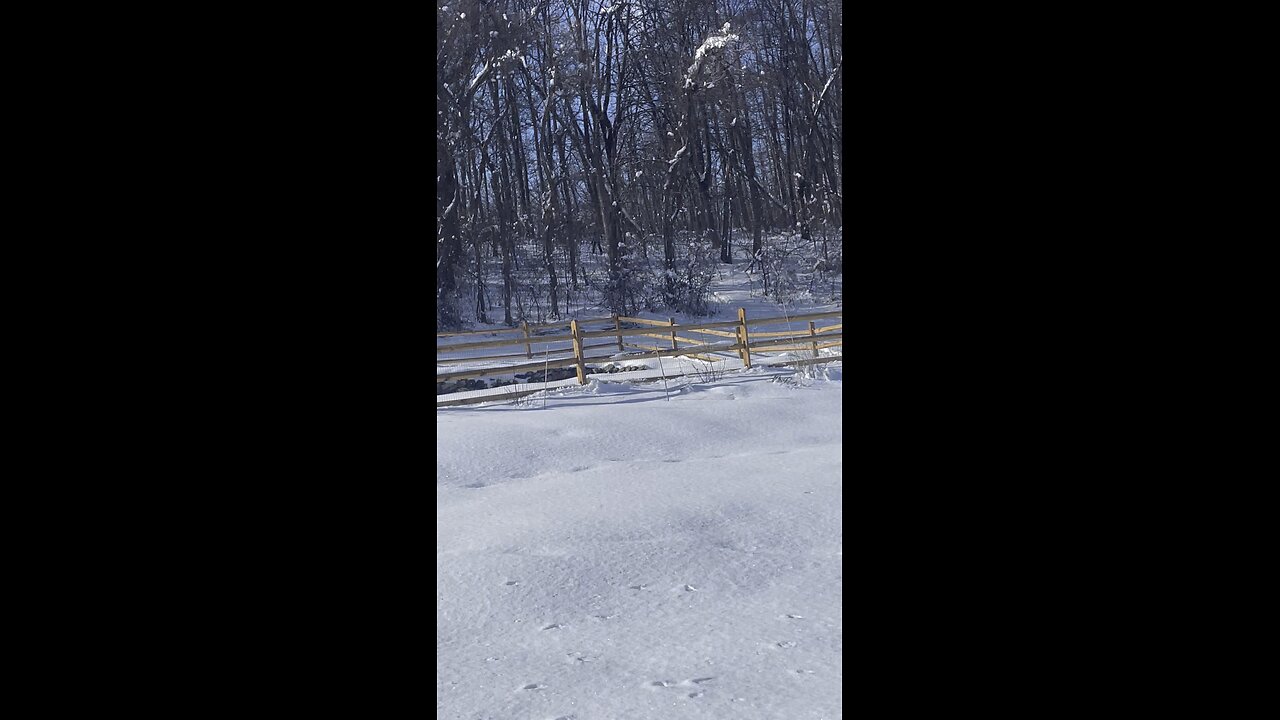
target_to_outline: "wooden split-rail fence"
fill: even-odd
[[[842,346],[842,322],[818,327],[814,321],[842,319],[842,310],[789,316],[748,319],[744,309],[739,307],[736,320],[679,325],[671,318],[666,321],[613,315],[606,318],[576,319],[566,323],[531,326],[525,323],[513,328],[437,334],[437,365],[451,365],[483,361],[533,360],[535,345],[550,347],[551,343],[571,343],[571,348],[549,349],[536,361],[521,364],[459,370],[437,374],[437,382],[530,372],[552,367],[575,366],[578,384],[587,384],[585,362],[609,360],[614,353],[623,353],[630,349],[644,352],[626,354],[620,361],[661,357],[689,356],[712,362],[724,360],[709,354],[723,352],[736,352],[746,368],[753,367],[752,352],[801,351],[811,353],[813,357],[801,360],[775,361],[762,358],[756,364],[773,366],[802,365],[842,360],[842,355],[819,357],[819,349]],[[523,347],[523,352],[448,358],[443,355],[464,351]],[[752,333],[751,326],[788,324],[800,321],[807,322],[807,329]],[[518,333],[517,337],[478,341],[465,341],[466,336]],[[608,355],[589,357],[587,351],[608,348]],[[661,344],[630,342],[626,339],[637,338],[661,341]],[[589,340],[611,338],[608,342],[591,344]],[[595,324],[602,324],[601,329],[588,329]],[[464,338],[464,342],[451,342],[452,338]],[[549,334],[566,329],[568,334]]]

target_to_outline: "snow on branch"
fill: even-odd
[[[672,170],[687,151],[688,149],[687,141],[686,144],[682,145],[677,151],[674,157],[667,163]]]
[[[727,22],[720,34],[708,37],[696,51],[693,63],[687,70],[686,88],[693,78],[697,76],[701,68],[703,60],[711,54],[719,52],[731,42],[738,41],[740,36],[728,32]]]
[[[492,71],[493,67],[492,63],[492,59],[486,61],[482,68],[475,78],[470,83],[466,92],[467,97],[472,95],[475,91],[487,78]]]
[[[843,64],[843,56],[840,62],[834,70],[824,86],[822,91],[813,108],[811,118],[810,135],[816,127],[816,122],[822,106],[828,95],[828,92],[832,84],[841,71]]]

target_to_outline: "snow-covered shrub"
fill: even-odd
[[[700,239],[691,231],[681,231],[678,235],[677,244],[684,252],[677,251],[673,269],[665,269],[665,260],[659,261],[655,279],[657,283],[655,289],[661,296],[661,304],[671,311],[693,315],[708,315],[710,311],[708,300],[710,285],[716,277],[718,254],[708,241]]]
[[[678,278],[676,282],[677,294],[675,310],[696,316],[709,314],[708,299],[710,287],[716,276],[718,259],[718,252],[707,242],[690,242],[687,246],[687,253],[682,261],[677,261]]]

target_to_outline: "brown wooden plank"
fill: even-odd
[[[668,323],[650,319],[627,317],[619,317],[619,322],[626,322],[637,323],[647,325],[664,327],[668,325]]]
[[[760,345],[753,342],[753,347],[757,353],[769,352],[767,353],[781,352],[798,351],[807,353],[812,352],[810,347],[806,345],[780,346],[760,347]]]
[[[774,323],[785,323],[791,321],[818,319],[832,317],[842,317],[843,311],[830,311],[832,312],[815,313],[787,316],[755,319],[747,321],[748,326]]]
[[[626,343],[626,347],[631,348],[637,348],[641,349],[658,351],[670,349],[659,346],[636,344],[638,343]]]
[[[797,339],[802,339],[806,337],[805,330],[787,330],[785,331],[758,332],[752,331],[751,338],[789,337],[793,337]]]
[[[714,330],[708,329],[704,330],[690,329],[686,326],[679,326],[679,329],[690,332],[734,339],[738,338],[735,332],[719,330]]]
[[[437,353],[454,351],[466,349],[473,349],[508,346],[524,346],[523,337],[513,339],[463,343],[444,345],[437,345]],[[530,341],[534,344],[573,340],[573,335],[568,335],[545,337],[533,337]]]
[[[470,357],[437,359],[437,365],[446,364],[462,364],[471,362],[475,362],[521,358],[527,359],[525,353],[521,353],[498,355]],[[564,350],[559,351],[552,351],[552,353],[559,352],[567,352]]]
[[[759,341],[752,340],[750,345],[754,348],[766,348],[796,342],[792,339],[778,339]],[[832,333],[830,334],[814,336],[819,340],[841,337],[841,333]],[[799,340],[808,340],[808,338],[795,338]]]
[[[611,350],[615,347],[613,341],[608,343],[600,343],[592,345],[584,345],[583,350],[607,348]]]

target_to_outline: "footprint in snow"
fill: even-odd
[[[701,684],[715,680],[714,676],[711,677],[695,678],[690,681],[695,684]]]
[[[508,586],[512,586],[517,585],[520,583],[517,581],[511,580],[504,582],[504,585]]]
[[[695,691],[687,695],[688,698],[697,698],[702,696],[705,694],[704,691]]]
[[[777,646],[783,648],[791,648],[796,647],[796,643],[792,641],[777,642]]]
[[[538,683],[532,683],[522,687],[521,690],[539,690],[544,689],[548,686]]]
[[[651,683],[651,686],[656,687],[669,687],[677,684],[673,681],[667,680],[661,680],[659,681],[655,681]]]
[[[575,466],[570,468],[570,472],[576,473],[583,471],[590,469],[588,466]]]
[[[648,588],[648,584],[641,584],[639,585],[629,586],[630,589],[637,590],[644,590]]]
[[[799,615],[793,614],[787,614],[786,616],[787,618],[796,619],[804,619],[804,617]]]
[[[797,669],[794,673],[801,674],[815,674],[815,671],[811,670],[801,669]]]
[[[698,588],[688,584],[684,585],[684,590],[688,592],[691,592],[698,591]]]
[[[563,627],[562,625],[557,623],[558,624],[551,624],[542,628],[543,631],[547,630],[558,629]]]

